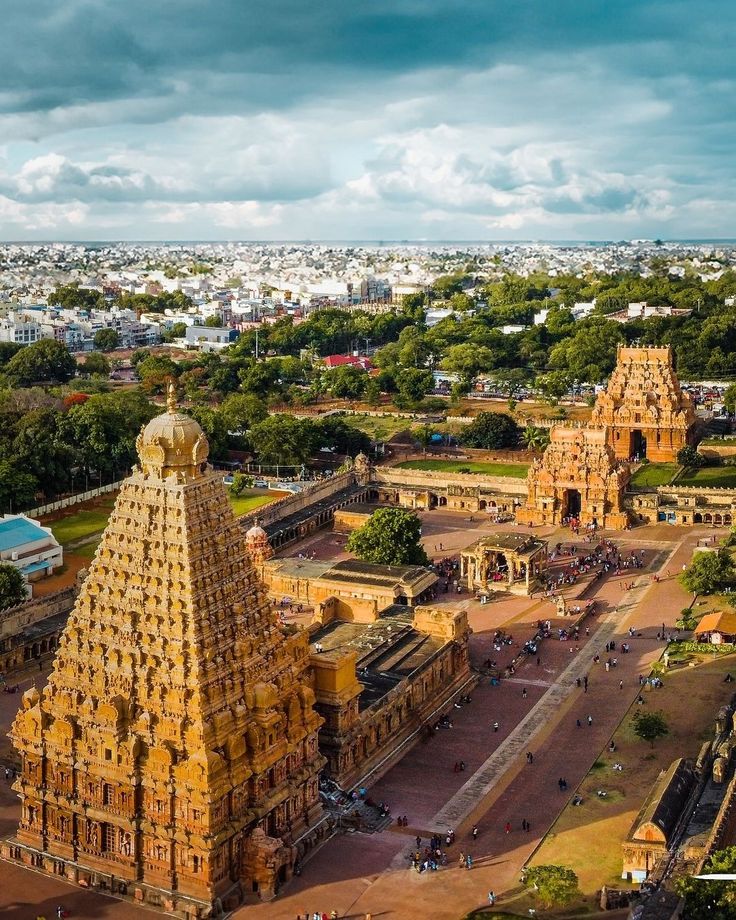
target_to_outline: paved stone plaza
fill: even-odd
[[[235,917],[292,920],[299,912],[336,910],[341,917],[431,918],[455,920],[484,903],[489,888],[499,894],[515,886],[522,866],[572,795],[639,691],[638,678],[660,654],[664,645],[655,637],[663,622],[671,627],[688,598],[675,580],[698,540],[717,531],[656,525],[610,536],[624,551],[644,550],[645,568],[597,581],[584,597],[597,600],[597,613],[590,621],[590,636],[581,635],[578,653],[573,643],[547,640],[541,646],[539,666],[533,656],[496,688],[486,680],[474,690],[472,704],[452,710],[453,728],[438,730],[430,740],[419,743],[369,791],[373,799],[387,801],[394,816],[407,815],[408,826],[373,835],[342,835],[334,837],[311,859],[275,902],[240,908]],[[144,917],[150,912],[124,903],[111,901],[15,866],[1,864],[0,912],[12,920],[53,915],[56,903],[63,903],[74,917]],[[438,598],[465,605],[474,634],[470,646],[475,665],[491,656],[503,667],[534,632],[537,619],[555,619],[555,607],[542,597],[507,597],[482,606],[465,593]],[[434,559],[454,553],[489,531],[482,521],[455,513],[432,511],[423,515],[425,547]],[[447,869],[419,874],[408,869],[408,857],[417,837],[450,829],[457,833]],[[618,656],[618,667],[610,672],[591,661],[610,638],[625,639],[632,624],[642,636],[631,640],[631,654]],[[343,539],[325,531],[297,549],[319,558],[342,558]],[[16,827],[18,810],[8,785],[0,781],[0,833],[7,835]],[[5,732],[20,698],[0,693],[0,728]],[[584,545],[567,532],[536,527],[532,532],[554,543]],[[515,644],[496,654],[489,643],[494,630],[501,627],[513,635]],[[455,868],[459,851],[473,854],[472,872]],[[576,676],[590,675],[589,693],[577,688]],[[455,773],[452,766],[461,758],[468,766],[464,773]],[[469,834],[474,822],[479,827],[479,838],[472,844]],[[557,780],[567,779],[568,792],[560,793]],[[526,764],[526,751],[534,752],[534,764]],[[520,830],[523,819],[530,821],[531,831]],[[651,576],[657,570],[662,579],[656,584]]]

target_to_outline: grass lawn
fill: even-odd
[[[736,467],[707,467],[700,469],[687,469],[677,481],[677,485],[691,486],[714,487],[736,488]]]
[[[282,497],[283,493],[260,489],[249,489],[242,495],[238,497],[229,496],[231,505],[236,516],[240,516],[265,505],[269,504],[278,498]]]
[[[452,472],[468,471],[474,473],[504,477],[525,478],[528,470],[528,464],[518,463],[504,463],[444,460],[429,459],[404,461],[398,464],[398,468],[433,471]]]
[[[708,660],[693,668],[685,667],[668,671],[663,676],[664,688],[644,693],[646,710],[662,711],[670,732],[652,746],[634,736],[630,719],[639,708],[634,704],[614,734],[616,752],[603,751],[580,787],[583,804],[574,808],[571,804],[563,811],[532,860],[532,865],[553,864],[569,866],[577,873],[581,889],[586,896],[592,896],[602,885],[625,886],[620,877],[622,863],[621,844],[660,771],[667,768],[677,756],[696,758],[703,742],[710,739],[715,714],[731,697],[730,685],[723,682],[725,675],[736,668],[736,656],[730,655],[714,660]],[[614,762],[623,763],[623,773],[615,773],[611,769]],[[603,800],[595,794],[601,788],[608,793]]]
[[[51,530],[58,541],[64,546],[93,535],[104,530],[111,510],[103,507],[90,510],[81,510],[50,523]]]
[[[365,414],[356,414],[354,415],[346,415],[342,417],[346,423],[361,430],[374,440],[380,441],[389,439],[398,432],[412,428],[416,423],[412,419],[399,417],[395,415],[384,416],[373,416]]]
[[[652,488],[670,483],[673,477],[679,468],[678,464],[672,463],[650,463],[641,466],[636,470],[632,477],[631,484],[633,487],[644,488],[650,487]]]

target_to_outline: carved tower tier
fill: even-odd
[[[317,775],[324,761],[318,752],[317,736],[322,720],[314,711],[306,633],[285,634],[250,562],[244,535],[230,507],[220,475],[207,466],[208,444],[197,422],[177,410],[170,393],[168,412],[150,421],[137,440],[141,466],[125,481],[77,602],[63,634],[47,687],[27,692],[10,734],[22,758],[22,773],[15,786],[22,800],[22,819],[9,854],[88,885],[102,885],[184,917],[210,917],[252,892],[268,897],[291,872],[299,840],[322,818]]]
[[[624,493],[630,479],[629,466],[616,460],[612,448],[607,444],[605,429],[559,426],[552,428],[550,442],[541,460],[535,460],[528,472],[528,495],[526,504],[517,510],[516,521],[526,524],[559,524],[570,519],[577,519],[581,525],[621,529],[627,526],[627,517],[623,503]]]
[[[681,390],[672,362],[672,353],[670,347],[629,347],[619,346],[616,366],[611,376],[606,390],[598,395],[591,419],[591,425],[606,427],[608,441],[618,459],[647,459],[657,462],[675,462],[679,449],[694,442],[695,413],[690,396]]]

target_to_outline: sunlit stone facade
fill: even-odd
[[[654,462],[676,462],[678,450],[693,441],[695,414],[690,396],[682,391],[673,367],[671,347],[627,347],[619,346],[617,363],[605,391],[598,395],[591,419],[591,425],[606,428],[608,441],[617,458],[626,460],[645,457]]]
[[[295,858],[321,817],[317,775],[324,762],[316,742],[322,718],[314,711],[306,633],[284,634],[248,557],[243,530],[234,519],[220,476],[207,465],[208,444],[196,421],[178,412],[170,395],[169,411],[151,421],[138,439],[140,464],[122,487],[107,528],[62,638],[47,687],[27,691],[10,735],[22,758],[22,773],[15,787],[23,803],[17,838],[3,845],[4,854],[91,886],[101,886],[187,918],[216,916],[247,896],[269,896],[290,875]]]

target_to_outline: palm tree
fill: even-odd
[[[549,444],[550,438],[549,429],[533,425],[527,425],[521,434],[521,440],[525,447],[530,450],[542,450]]]

